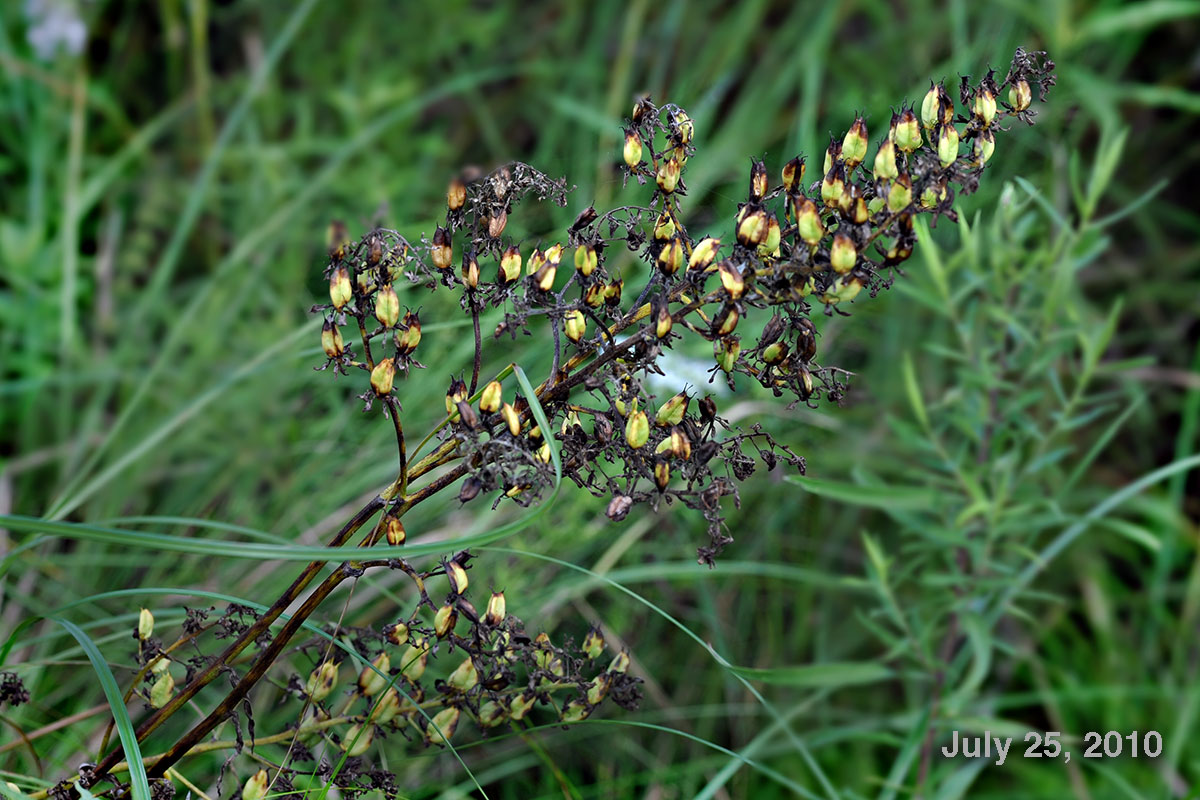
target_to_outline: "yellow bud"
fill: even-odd
[[[641,163],[643,150],[643,146],[641,141],[637,134],[631,131],[626,131],[624,144],[623,155],[624,161],[627,166],[632,169]]]
[[[680,142],[685,145],[691,141],[694,133],[694,123],[688,114],[680,108],[673,114],[673,120]]]
[[[152,614],[148,609],[142,608],[139,613],[137,629],[137,635],[138,639],[144,641],[150,638],[153,633],[155,620]]]
[[[372,743],[374,734],[374,726],[369,724],[354,724],[348,728],[341,742],[341,747],[349,757],[359,756],[366,752]]]
[[[773,257],[778,255],[782,231],[777,217],[772,213],[768,220],[767,235],[765,240],[758,246],[757,251],[759,255]]]
[[[586,319],[584,313],[577,309],[567,312],[564,316],[564,330],[569,340],[578,343],[586,334]]]
[[[400,318],[400,305],[398,296],[391,284],[387,284],[380,288],[375,297],[375,316],[385,328],[390,328],[396,325]]]
[[[386,652],[382,652],[371,662],[373,666],[366,666],[361,670],[357,684],[359,693],[365,697],[373,696],[385,688],[388,682],[387,675],[390,669],[390,658]]]
[[[885,139],[878,149],[874,163],[874,177],[878,180],[891,180],[898,176],[894,142]]]
[[[589,308],[599,308],[604,302],[605,286],[599,283],[592,283],[584,292],[583,301]]]
[[[670,241],[663,245],[658,255],[657,261],[659,269],[666,275],[674,275],[684,264],[684,251],[681,239],[674,236]]]
[[[486,625],[494,627],[499,625],[504,619],[506,615],[506,604],[503,592],[493,592],[489,600],[485,614],[484,621]]]
[[[169,671],[163,671],[151,687],[149,701],[150,706],[154,708],[161,708],[167,704],[173,695],[175,684],[174,680]]]
[[[863,282],[855,275],[839,277],[834,283],[821,297],[821,301],[829,305],[834,305],[838,303],[851,301],[857,296],[863,287]]]
[[[385,536],[389,545],[394,546],[402,545],[406,539],[406,532],[405,527],[400,518],[392,514],[387,514],[384,518],[383,523]]]
[[[436,714],[431,720],[426,732],[427,743],[442,745],[448,744],[455,731],[460,715],[460,710],[456,707],[449,707]]]
[[[745,283],[743,275],[740,269],[728,260],[724,260],[718,264],[718,271],[724,291],[734,300],[738,300],[743,296],[745,289]]]
[[[332,273],[330,281],[330,295],[333,306],[339,310],[346,306],[353,299],[353,289],[351,283],[349,271],[344,267],[339,267]]]
[[[726,336],[734,331],[739,321],[740,315],[736,306],[731,303],[727,303],[722,306],[713,323],[713,330],[719,336]]]
[[[501,415],[505,422],[511,435],[515,437],[519,435],[521,427],[520,417],[518,413],[512,405],[508,403],[504,403],[501,408]]]
[[[394,359],[383,359],[377,363],[371,373],[370,380],[371,386],[378,395],[383,396],[387,395],[392,391],[396,369]]]
[[[598,256],[594,246],[589,244],[579,246],[575,252],[574,260],[576,268],[584,277],[588,277],[594,272],[598,265]]]
[[[639,449],[647,443],[649,435],[649,421],[645,412],[639,410],[631,413],[627,419],[625,431],[626,442],[633,449]]]
[[[612,683],[612,677],[607,673],[602,673],[595,678],[586,695],[588,703],[594,706],[599,704],[607,695]]]
[[[263,800],[266,796],[268,787],[269,779],[268,773],[265,769],[261,769],[245,782],[241,794],[241,800]]]
[[[305,686],[305,694],[313,700],[318,702],[326,698],[334,689],[338,680],[338,665],[330,661],[325,661],[310,673]]]
[[[848,168],[852,169],[865,159],[868,148],[868,136],[867,127],[863,118],[859,116],[845,135],[842,144],[842,157]]]
[[[546,260],[557,267],[560,263],[564,249],[563,244],[557,243],[546,249],[544,256]]]
[[[515,282],[520,276],[522,264],[522,257],[518,249],[514,245],[506,249],[502,255],[498,272],[498,282],[502,284],[507,284]]]
[[[656,324],[655,331],[657,338],[662,339],[666,338],[670,333],[673,323],[672,315],[666,303],[660,305],[656,317]]]
[[[958,157],[959,136],[953,124],[942,125],[939,135],[937,146],[939,161],[943,167],[949,167]]]
[[[447,678],[446,683],[448,686],[460,692],[466,692],[478,684],[478,671],[469,655]]]
[[[604,292],[605,303],[610,306],[617,306],[620,304],[624,280],[622,279],[612,281],[606,285]]]
[[[337,358],[345,353],[344,342],[340,333],[339,327],[334,324],[332,320],[326,320],[323,325],[321,339],[323,349],[328,358],[332,359]]]
[[[477,259],[473,251],[465,257],[462,269],[463,282],[468,288],[473,289],[477,288],[480,280],[480,267]]]
[[[681,173],[681,166],[679,161],[675,158],[671,158],[661,163],[656,174],[656,180],[657,184],[662,191],[669,194],[675,191],[678,185]]]
[[[839,233],[834,238],[830,253],[830,263],[834,271],[840,274],[848,273],[854,268],[857,258],[856,250],[852,240],[848,236]]]
[[[505,708],[499,703],[493,700],[490,700],[481,705],[478,713],[479,723],[486,728],[494,727],[504,722],[507,715]]]
[[[493,380],[486,385],[481,394],[479,403],[481,412],[489,414],[494,413],[500,409],[502,400],[502,386],[499,381]]]
[[[732,371],[740,354],[740,339],[736,336],[717,339],[714,343],[714,353],[718,366],[727,373]]]
[[[764,348],[762,352],[762,358],[765,363],[770,364],[777,364],[782,361],[786,357],[788,350],[786,342],[780,341],[776,341]]]
[[[579,722],[585,719],[590,714],[590,710],[587,704],[577,700],[571,700],[563,709],[560,720],[563,724],[569,724]]]
[[[706,269],[713,261],[720,247],[721,240],[718,238],[706,237],[695,246],[689,259],[687,267],[689,271]]]

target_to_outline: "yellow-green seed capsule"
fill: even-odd
[[[666,459],[660,459],[655,462],[653,469],[655,483],[660,492],[665,491],[670,481],[671,474],[669,464]]]
[[[330,661],[326,661],[313,670],[308,677],[305,687],[305,694],[313,700],[318,702],[326,698],[333,690],[337,684],[338,678],[338,665]]]
[[[852,169],[865,160],[868,148],[868,136],[867,127],[863,118],[859,116],[845,135],[842,142],[841,155],[848,168]]]
[[[462,274],[463,282],[469,289],[473,289],[477,288],[480,280],[480,267],[476,257],[473,251],[465,256],[462,269]]]
[[[641,163],[643,151],[643,146],[639,136],[635,133],[631,131],[626,131],[623,152],[623,158],[626,165],[632,169]]]
[[[888,210],[893,213],[900,213],[912,203],[912,186],[910,177],[905,173],[897,177],[890,186],[887,199]]]
[[[995,98],[991,90],[986,87],[981,86],[976,91],[973,104],[973,115],[982,122],[984,126],[989,126],[993,120],[997,110],[997,106]]]
[[[499,625],[505,618],[506,614],[506,602],[503,592],[493,592],[489,600],[484,618],[484,624],[494,627]]]
[[[599,308],[604,302],[605,286],[599,283],[592,283],[584,292],[583,301],[589,308]]]
[[[624,279],[612,280],[605,288],[604,293],[605,303],[610,306],[619,306],[621,299]]]
[[[511,435],[515,437],[519,435],[521,427],[520,417],[519,414],[512,405],[508,403],[504,403],[501,408],[501,415],[505,422]]]
[[[354,724],[348,728],[341,742],[341,747],[349,757],[358,757],[367,751],[372,743],[374,734],[374,726],[369,724]]]
[[[533,276],[534,285],[540,290],[544,292],[549,292],[553,287],[556,276],[557,266],[556,262],[546,261]]]
[[[755,247],[765,241],[768,234],[769,224],[769,218],[765,210],[761,208],[757,208],[747,211],[739,223],[736,232],[738,243],[746,247]]]
[[[462,208],[465,203],[466,197],[466,187],[462,180],[456,177],[451,181],[447,190],[447,204],[448,208],[452,213]]]
[[[451,707],[443,710],[434,716],[430,722],[426,734],[427,742],[431,744],[446,745],[455,732],[460,715],[460,710],[456,707]]]
[[[830,143],[825,152],[822,172],[827,173],[836,165],[842,163],[841,154],[841,143],[831,136]]]
[[[944,168],[950,166],[958,157],[959,136],[954,124],[942,125],[938,138],[937,149],[939,161]]]
[[[140,608],[137,630],[137,636],[139,640],[144,641],[150,638],[153,634],[155,620],[152,614],[148,609]]]
[[[767,173],[764,163],[755,159],[752,163],[749,186],[749,199],[751,203],[756,203],[760,202],[766,193],[768,188],[768,180]]]
[[[656,221],[653,231],[653,238],[657,241],[664,242],[672,238],[676,232],[676,227],[673,219],[670,213],[664,209],[660,214]]]
[[[931,185],[924,188],[921,194],[920,201],[921,206],[926,209],[932,209],[936,207],[945,199],[947,191],[945,185]]]
[[[452,593],[461,595],[467,590],[469,583],[468,573],[463,566],[456,561],[449,561],[446,565],[446,573]]]
[[[740,316],[736,306],[731,303],[725,303],[716,316],[713,321],[713,330],[716,335],[721,336],[726,336],[732,333],[736,329]]]
[[[435,614],[434,623],[434,631],[438,638],[444,638],[454,627],[457,620],[457,612],[452,604],[447,603],[439,608]]]
[[[333,359],[340,357],[345,351],[344,344],[339,327],[334,324],[332,320],[326,320],[323,325],[321,339],[323,349],[328,358]]]
[[[681,238],[673,237],[670,241],[663,245],[658,255],[657,262],[659,268],[665,275],[675,275],[683,265],[685,256]]]
[[[502,723],[507,718],[507,713],[504,707],[499,703],[493,700],[490,700],[480,706],[478,716],[480,725],[486,728],[494,727]]]
[[[353,298],[353,288],[351,283],[349,271],[344,267],[339,267],[332,273],[330,281],[330,295],[333,306],[339,310],[345,307]]]
[[[662,339],[666,338],[670,333],[673,326],[673,321],[671,312],[665,303],[659,307],[656,317],[656,324],[655,331],[657,338]]]
[[[594,272],[598,265],[598,257],[595,246],[588,244],[579,246],[575,252],[574,261],[577,271],[585,277],[589,277]]]
[[[626,422],[625,433],[626,442],[633,449],[639,449],[647,443],[649,435],[649,421],[645,411],[637,410],[629,414]]]
[[[391,284],[386,284],[376,293],[375,302],[375,316],[384,327],[389,328],[394,327],[400,320],[400,305],[398,296]]]
[[[539,249],[535,248],[531,254],[530,258],[526,266],[526,274],[530,276],[535,275],[546,263],[545,254]]]
[[[941,120],[940,107],[940,100],[941,92],[940,88],[931,81],[930,87],[923,99],[921,106],[921,120],[922,124],[926,130],[931,130],[939,124]]]
[[[151,687],[149,701],[150,706],[154,708],[161,708],[167,704],[173,695],[175,686],[174,680],[169,671],[163,671]]]
[[[544,254],[546,261],[556,266],[557,267],[561,263],[561,259],[564,251],[564,247],[561,243],[557,243],[546,249],[545,254]]]
[[[897,148],[906,153],[911,153],[921,146],[922,140],[919,123],[911,107],[903,110],[897,119],[892,130],[892,139]]]
[[[898,173],[894,143],[890,140],[884,140],[878,149],[874,163],[874,177],[878,180],[891,180],[897,177]]]
[[[587,702],[594,706],[599,704],[607,695],[612,683],[612,676],[606,672],[597,676],[592,683],[587,692]]]
[[[390,546],[401,546],[406,540],[406,530],[402,520],[398,517],[389,513],[384,517],[383,524],[385,536],[387,541]]]
[[[720,238],[706,237],[694,247],[687,266],[688,271],[705,269],[713,262],[720,247],[721,242]]]
[[[509,706],[509,714],[510,718],[516,721],[520,721],[525,716],[532,706],[536,698],[536,694],[526,691],[526,692],[512,699]]]
[[[671,453],[677,458],[684,460],[690,459],[691,453],[691,443],[689,438],[685,432],[679,427],[673,428],[669,439]]]
[[[732,300],[739,300],[745,292],[745,283],[743,275],[740,269],[727,260],[724,260],[718,264],[718,271],[723,288]]]
[[[823,203],[828,207],[836,207],[845,188],[845,184],[843,176],[843,168],[836,163],[826,174],[821,183],[820,195]]]
[[[518,249],[514,245],[506,249],[502,255],[499,268],[498,282],[502,284],[509,284],[514,282],[520,277],[522,264],[522,257]]]
[[[732,372],[740,353],[741,346],[739,337],[734,336],[718,339],[714,342],[714,353],[718,366],[727,373]]]
[[[586,335],[586,318],[582,311],[575,309],[564,314],[564,330],[568,339],[577,343]]]
[[[787,162],[782,169],[781,174],[782,182],[786,192],[791,193],[801,190],[806,167],[804,158],[797,156]]]
[[[400,663],[402,673],[409,681],[416,683],[424,673],[428,659],[428,651],[423,640],[418,639],[413,642],[406,651]]]
[[[380,725],[389,723],[399,714],[401,706],[399,692],[394,688],[388,688],[373,707],[369,719],[373,724]]]
[[[630,663],[630,658],[627,651],[623,650],[616,655],[606,671],[614,674],[621,674],[626,672]]]
[[[583,650],[589,659],[595,659],[602,653],[605,647],[605,642],[602,633],[598,627],[594,625],[589,629],[583,643]]]
[[[487,384],[481,394],[479,403],[481,412],[489,414],[494,413],[500,409],[502,402],[502,386],[499,381],[493,380]]]
[[[373,696],[383,690],[388,682],[387,675],[390,669],[390,658],[386,652],[382,652],[371,662],[372,666],[364,667],[360,673],[357,684],[359,693],[365,697]]]
[[[840,274],[846,274],[854,268],[857,258],[856,250],[853,242],[847,235],[837,234],[834,238],[830,252],[830,263],[833,270]]]
[[[436,268],[443,270],[453,268],[453,253],[450,233],[444,228],[438,225],[433,235],[431,251],[431,260]]]
[[[402,646],[408,642],[410,630],[407,624],[401,620],[387,627],[386,634],[388,641],[397,646]]]
[[[394,359],[384,359],[376,364],[371,373],[370,378],[371,385],[377,395],[382,396],[388,395],[392,391],[396,369]]]
[[[263,800],[266,796],[268,787],[269,779],[268,773],[265,769],[261,769],[243,784],[241,795],[241,800]]]
[[[656,174],[656,180],[657,184],[662,191],[669,194],[675,191],[678,186],[681,173],[681,165],[677,158],[671,158],[661,163]]]
[[[577,700],[572,700],[566,705],[561,714],[560,721],[564,724],[576,723],[586,719],[590,712],[588,705]]]
[[[478,684],[478,671],[469,655],[447,678],[446,683],[449,687],[457,691],[465,693]]]
[[[150,665],[150,672],[155,675],[160,675],[169,668],[171,662],[167,657],[158,655]]]
[[[1025,79],[1020,79],[1010,87],[1008,97],[1009,103],[1015,111],[1020,112],[1026,110],[1030,106],[1032,99],[1032,92],[1029,84]]]
[[[816,205],[809,197],[803,197],[799,202],[796,209],[797,229],[799,235],[802,240],[811,246],[816,246],[825,235],[825,229]]]
[[[688,114],[681,109],[674,112],[673,119],[680,142],[685,145],[691,141],[694,133],[694,123]]]
[[[655,414],[655,423],[662,426],[674,426],[680,423],[686,413],[691,398],[684,391],[670,397],[670,398],[660,406]]]
[[[974,139],[973,152],[975,162],[981,166],[987,163],[993,155],[995,144],[995,137],[992,131],[989,129],[983,131]]]
[[[821,301],[826,304],[832,305],[842,302],[849,302],[857,296],[863,287],[863,282],[858,277],[852,275],[839,277],[829,289],[821,296]]]
[[[757,251],[760,256],[775,257],[779,255],[779,248],[781,240],[782,231],[777,217],[772,213],[768,220],[767,234],[765,240],[758,246]]]
[[[786,357],[788,350],[786,342],[782,341],[776,341],[763,349],[762,354],[763,361],[768,364],[776,364],[782,361]]]

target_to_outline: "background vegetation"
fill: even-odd
[[[741,199],[750,156],[765,157],[772,174],[796,151],[816,160],[862,109],[877,135],[901,98],[920,99],[929,81],[1004,65],[1017,45],[1050,51],[1060,79],[1035,127],[1004,136],[979,192],[959,205],[963,221],[927,232],[895,289],[821,325],[823,358],[857,374],[844,407],[790,411],[754,393],[720,400],[727,417],[759,421],[808,458],[810,481],[759,474],[745,484],[731,549],[713,572],[693,562],[704,524],[686,513],[638,514],[612,525],[598,500],[565,490],[540,521],[480,555],[488,577],[529,624],[580,637],[593,620],[630,649],[647,696],[639,713],[612,711],[567,730],[549,725],[477,745],[460,733],[458,755],[394,744],[404,797],[494,797],[1193,797],[1200,786],[1200,485],[1193,471],[1200,404],[1195,116],[1200,104],[1195,48],[1200,3],[1181,0],[946,2],[525,4],[101,2],[68,4],[88,27],[84,49],[43,57],[30,42],[42,0],[0,9],[0,512],[147,530],[214,542],[207,556],[18,531],[1,532],[0,633],[33,701],[1,712],[0,772],[33,792],[92,758],[107,717],[99,681],[78,642],[48,616],[59,609],[97,644],[123,688],[131,675],[131,628],[143,604],[170,626],[199,589],[268,603],[294,575],[294,563],[223,558],[218,542],[246,528],[317,545],[395,471],[389,426],[359,411],[345,384],[319,373],[318,324],[306,311],[322,297],[323,228],[334,216],[357,233],[379,219],[414,237],[442,215],[446,180],[462,165],[524,160],[577,186],[569,208],[546,210],[545,228],[618,197],[619,124],[639,91],[689,108],[701,150],[689,172],[692,219],[716,229]],[[432,425],[441,416],[448,364],[467,363],[469,333],[429,323],[421,350],[433,369],[403,385],[405,410]],[[413,541],[447,540],[506,518],[449,503],[422,508],[408,528]],[[381,625],[395,617],[394,579],[383,578],[331,599],[327,618]],[[923,755],[953,729],[1018,736],[1004,766]],[[1165,746],[1159,758],[1083,759],[1080,736],[1089,731],[1160,731]],[[1070,764],[1016,754],[1025,730],[1061,730]],[[211,791],[222,755],[186,762],[184,773]],[[497,358],[546,364],[546,342],[528,340]],[[258,730],[282,730],[294,708],[258,709]],[[242,756],[224,777],[226,794],[256,766]],[[17,736],[75,715],[77,720],[27,744]],[[436,321],[445,297],[410,297]],[[116,589],[155,589],[154,595],[93,598]],[[730,663],[763,694],[748,693]]]

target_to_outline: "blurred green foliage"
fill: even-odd
[[[625,197],[616,171],[621,121],[637,92],[689,108],[701,153],[689,167],[692,229],[728,225],[752,157],[765,157],[773,175],[797,151],[813,158],[863,110],[876,135],[901,99],[919,99],[928,82],[1005,64],[1016,46],[1050,51],[1060,79],[1035,127],[1006,135],[979,192],[959,204],[963,222],[929,231],[895,289],[822,326],[822,358],[857,373],[846,407],[788,411],[755,394],[722,400],[725,415],[762,422],[808,457],[810,480],[752,477],[731,520],[736,542],[712,573],[692,563],[702,524],[684,513],[607,522],[600,502],[565,490],[542,522],[482,555],[475,583],[505,588],[514,614],[578,639],[592,620],[629,646],[647,691],[642,711],[458,746],[462,759],[388,742],[406,797],[470,796],[478,779],[491,797],[1186,797],[1200,786],[1200,682],[1197,678],[1200,484],[1194,471],[1200,380],[1196,114],[1200,100],[1194,53],[1200,4],[1184,0],[947,2],[522,4],[71,2],[89,29],[85,50],[42,61],[30,46],[29,4],[8,4],[0,21],[0,511],[213,538],[195,519],[265,531],[295,543],[316,545],[394,472],[391,430],[323,372],[310,306],[322,299],[323,227],[343,217],[355,233],[384,220],[413,239],[441,217],[446,181],[460,166],[521,159],[576,186],[570,206],[523,213],[531,241],[583,209]],[[3,536],[0,637],[27,620],[7,658],[35,695],[31,705],[5,710],[0,772],[31,791],[93,759],[106,715],[94,714],[27,745],[12,737],[106,702],[77,640],[42,615],[79,600],[68,615],[96,641],[120,682],[131,676],[129,631],[142,604],[169,626],[195,588],[269,603],[295,573],[286,563],[183,555],[15,532]],[[401,302],[425,308],[424,361],[436,366],[404,384],[402,399],[416,431],[439,420],[448,365],[467,365],[472,345],[448,298],[411,291]],[[1004,766],[927,757],[928,742],[983,729],[1018,737]],[[393,579],[383,577],[331,600],[328,616],[378,626],[396,617]],[[1165,749],[1159,758],[1083,759],[1080,737],[1087,731],[1160,731]],[[496,524],[497,516],[447,501],[413,514],[413,540],[447,538]],[[1062,730],[1072,763],[1019,758],[1026,730]],[[544,341],[495,352],[495,362],[546,363]],[[205,790],[214,786],[221,756],[183,768]],[[86,600],[101,591],[162,586],[160,596]],[[294,720],[264,703],[256,728],[275,732]],[[243,755],[226,777],[224,791],[258,767]],[[727,667],[730,662],[764,695],[760,703]]]

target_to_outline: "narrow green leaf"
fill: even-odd
[[[731,666],[732,671],[750,680],[779,685],[809,688],[835,688],[879,682],[893,678],[896,674],[893,670],[881,664],[870,662],[832,662],[819,664],[771,668],[754,668]]]
[[[903,486],[862,485],[822,480],[801,476],[788,476],[787,480],[802,486],[811,493],[854,505],[891,509],[916,509],[927,508],[936,500],[933,492],[923,487]]]

